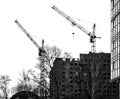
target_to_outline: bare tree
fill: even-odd
[[[3,99],[8,99],[8,95],[10,90],[9,90],[8,86],[10,81],[11,81],[10,77],[7,75],[0,75],[0,91],[1,89]]]
[[[27,71],[23,70],[21,74],[20,75],[21,78],[18,79],[18,83],[16,87],[13,89],[17,92],[22,91],[29,91],[33,90],[33,84],[29,76]]]
[[[36,71],[30,70],[29,69],[29,73],[32,75],[31,79],[36,83],[37,87],[37,88],[34,89],[40,94],[38,95],[42,96],[40,95],[45,96],[49,94],[49,74],[51,69],[53,65],[53,63],[55,59],[55,58],[60,57],[61,53],[61,50],[55,46],[49,47],[51,46],[46,45],[44,49],[45,49],[45,53],[42,54],[42,56],[38,57],[39,62],[36,67],[38,69],[38,73],[34,72]]]
[[[65,52],[64,51],[63,58],[72,58],[72,57],[71,53],[67,52]]]
[[[45,56],[46,56],[45,59],[45,65],[49,68],[51,69],[53,65],[54,60],[59,57],[61,56],[61,49],[60,49],[55,46],[51,47],[47,45],[45,48],[46,53]]]
[[[81,75],[82,81],[81,86],[83,90],[84,88],[84,90],[88,95],[90,99],[96,99],[97,96],[102,96],[104,91],[106,90],[110,83],[109,80],[109,78],[105,80],[103,80],[104,74],[104,72],[109,72],[110,70],[109,71],[109,65],[111,64],[107,64],[108,66],[104,66],[104,61],[106,57],[105,57],[101,55],[97,55],[97,56],[92,53],[89,57],[89,63],[88,61],[87,65],[86,64],[82,64],[84,65],[82,69],[82,73]],[[90,69],[89,70],[88,69],[86,73],[85,70],[86,72],[85,67],[86,65],[87,67],[86,68]],[[104,68],[106,68],[106,71],[103,71]],[[99,87],[100,85],[101,87],[101,88]]]

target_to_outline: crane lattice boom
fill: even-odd
[[[90,36],[90,40],[92,52],[95,53],[96,51],[96,40],[94,39],[99,38],[101,37],[96,37],[95,32],[95,23],[93,26],[93,33],[92,33],[87,30],[82,26],[79,24],[69,16],[65,14],[65,13],[55,6],[53,6],[52,9],[53,9],[65,18],[72,23],[72,25],[76,26],[77,27],[83,31],[85,33]]]
[[[67,15],[62,11],[55,6],[51,7],[61,15],[66,18],[66,19],[72,23],[72,25],[75,25],[76,26],[84,32],[89,35],[92,34],[88,31],[74,20],[69,16]]]
[[[45,53],[44,46],[44,40],[42,40],[42,46],[41,48],[38,44],[31,36],[24,28],[19,22],[16,18],[15,22],[18,26],[26,35],[33,43],[38,49],[39,51],[39,56],[40,56],[44,55],[42,54]]]
[[[24,28],[19,22],[18,20],[15,20],[15,22],[19,27],[26,35],[36,46],[37,48],[41,48],[40,47],[37,43],[31,36]]]

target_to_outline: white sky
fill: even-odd
[[[0,66],[1,66],[0,70],[0,74],[9,74],[12,80],[11,84],[16,83],[17,79],[19,76],[19,72],[21,72],[23,68],[25,69],[29,68],[33,68],[36,64],[38,62],[36,58],[38,57],[38,49],[32,43],[15,23],[15,19],[19,19],[18,20],[23,26],[34,38],[41,46],[41,41],[44,37],[45,41],[45,45],[47,44],[51,46],[55,45],[61,49],[71,52],[73,55],[73,57],[79,57],[79,53],[87,53],[91,50],[91,46],[89,42],[89,36],[87,35],[79,29],[75,27],[74,28],[70,25],[72,24],[64,18],[59,14],[51,8],[54,4],[55,5],[64,12],[68,15],[70,16],[78,22],[87,29],[87,30],[92,31],[92,27],[93,23],[96,23],[96,35],[102,37],[102,39],[98,39],[96,43],[96,48],[97,52],[110,52],[110,0],[1,0],[0,3],[0,57]],[[73,34],[72,36],[73,31],[75,33],[74,40],[73,39]],[[76,20],[80,18],[80,21]]]

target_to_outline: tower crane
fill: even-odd
[[[45,53],[44,44],[44,38],[42,41],[42,46],[41,48],[38,44],[32,37],[24,28],[19,22],[16,18],[15,22],[18,26],[26,35],[38,49],[39,50],[39,54],[40,58],[44,57],[46,52]],[[46,84],[44,84],[40,82],[38,83],[41,85],[48,90],[49,90],[49,89]],[[44,60],[40,60],[42,61],[41,64],[44,64]],[[41,75],[40,76],[41,78]]]
[[[100,38],[102,37],[97,37],[95,34],[95,27],[96,27],[94,23],[93,28],[93,32],[90,32],[84,28],[84,27],[79,24],[69,16],[67,15],[62,11],[54,5],[52,8],[53,9],[65,18],[72,23],[72,25],[77,27],[87,34],[89,36],[90,36],[91,49],[92,53],[96,53],[96,38]]]
[[[44,38],[42,41],[42,47],[40,47],[37,43],[32,37],[24,28],[19,22],[16,18],[15,22],[18,26],[26,35],[32,42],[38,49],[39,51],[39,56],[40,56],[44,55],[42,54],[45,53],[44,46]]]

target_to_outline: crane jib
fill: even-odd
[[[84,28],[84,27],[79,24],[69,16],[67,15],[62,11],[54,5],[52,8],[53,9],[65,18],[72,23],[72,25],[77,27],[83,31],[85,33],[90,36],[90,42],[92,45],[91,49],[92,47],[92,52],[95,53],[96,52],[95,48],[96,50],[96,44],[95,46],[96,42],[95,40],[96,38],[100,38],[101,37],[96,37],[95,32],[95,27],[96,27],[94,23],[93,28],[93,32],[90,32]],[[93,45],[94,45],[94,46],[93,47]]]
[[[24,28],[19,22],[16,18],[15,22],[19,27],[26,35],[33,43],[37,48],[41,48],[40,47],[37,43],[31,36]]]

